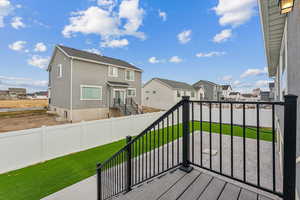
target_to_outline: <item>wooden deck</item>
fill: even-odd
[[[111,198],[114,200],[180,200],[274,200],[278,200],[281,198],[267,194],[257,193],[255,189],[250,189],[246,186],[242,187],[240,183],[229,182],[226,180],[205,171],[198,169],[194,169],[191,173],[186,173],[178,169],[176,169],[161,176],[153,179],[145,183],[135,187],[133,190],[128,193]]]

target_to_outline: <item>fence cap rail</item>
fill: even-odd
[[[208,100],[204,100],[196,101],[198,100],[193,100],[189,102],[200,103],[210,103],[221,104],[219,103],[224,104],[252,104],[269,105],[285,105],[285,102],[279,101],[268,102],[264,101],[220,101]]]

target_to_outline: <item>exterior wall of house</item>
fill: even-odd
[[[176,103],[175,98],[176,100],[175,91],[173,90],[169,87],[156,80],[152,80],[144,86],[142,92],[143,90],[142,101],[142,105],[155,108],[167,110],[168,109],[175,105]]]
[[[297,120],[297,158],[300,157],[300,97],[300,86],[299,88],[300,80],[300,59],[299,55],[300,47],[300,23],[299,25],[300,17],[300,0],[296,0],[294,9],[287,16],[284,35],[281,48],[279,65],[278,66],[275,78],[274,97],[275,101],[284,101],[284,95],[289,94],[298,95]],[[277,109],[276,114],[276,120],[279,133],[279,137],[280,151],[283,147],[283,134],[284,120],[283,109]],[[297,163],[297,175],[296,179],[297,183],[297,188],[298,196],[300,193],[300,163]],[[299,195],[297,199],[300,199]]]
[[[192,85],[195,86],[202,87],[204,90],[205,95],[204,100],[220,100],[222,94],[222,90],[221,86],[209,83],[205,81],[202,81],[198,82],[199,83]]]
[[[300,86],[299,88],[300,82],[300,56],[299,58],[300,47],[300,0],[295,0],[295,6],[292,12],[288,15],[287,20],[287,34],[286,36],[287,40],[286,44],[287,46],[286,50],[287,72],[287,90],[288,94],[293,94],[298,96],[298,105],[297,126],[298,124],[297,131],[297,157],[300,157]],[[300,196],[300,162],[297,165],[297,187],[298,193]]]
[[[51,66],[49,73],[49,87],[51,95],[50,98],[51,98],[50,103],[50,109],[55,108],[68,109],[69,111],[70,107],[70,86],[71,62],[69,58],[64,55],[61,51],[56,50]],[[62,77],[58,77],[58,65],[62,65]]]
[[[136,88],[136,96],[133,98],[137,104],[141,105],[141,72],[135,70],[135,77],[134,81],[125,81],[125,68],[118,68],[118,77],[108,77],[108,66],[95,63],[87,62],[75,59],[72,60],[67,57],[60,51],[56,50],[51,66],[52,66],[49,75],[50,102],[50,109],[56,111],[61,117],[75,121],[97,119],[106,118],[108,115],[109,109],[112,105],[113,99],[113,93],[112,95],[113,88],[107,85],[107,81],[124,82],[128,83],[130,88]],[[81,85],[102,86],[102,100],[81,100]],[[62,65],[62,77],[58,78],[57,71],[58,65]],[[70,98],[71,92],[71,62],[72,64],[72,113],[71,110],[71,102]]]

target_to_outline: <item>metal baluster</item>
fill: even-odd
[[[231,125],[230,123],[231,130],[230,134],[231,142],[231,175],[233,178],[233,103],[231,103],[230,105],[230,109],[231,117],[230,115],[231,121]]]
[[[273,168],[272,166],[273,174],[273,190],[275,193],[276,189],[276,174],[275,159],[276,159],[275,156],[275,106],[276,105],[272,104],[272,159],[273,163],[272,161]]]
[[[210,154],[209,158],[210,162],[209,166],[210,164],[210,169],[212,169],[212,113],[211,108],[212,110],[212,105],[210,101],[209,106],[209,156]]]
[[[153,157],[153,177],[155,174],[155,170],[156,164],[155,166],[156,160],[156,155],[155,150],[157,149],[156,146],[156,130],[154,125],[154,141],[152,142],[154,142]]]
[[[166,142],[167,146],[167,169],[169,169],[169,114],[167,117],[167,138]]]
[[[243,181],[246,182],[246,123],[245,108],[245,102],[243,105]]]
[[[192,108],[192,161],[194,164],[194,142],[195,144],[194,139],[194,104],[195,103],[191,102]]]
[[[260,129],[259,119],[260,121],[259,114],[259,105],[257,102],[256,106],[257,104],[257,185],[260,186],[260,132],[259,127]]]
[[[180,147],[179,149],[180,145],[179,143],[180,139],[179,141],[180,137],[179,122],[179,108],[177,108],[177,164],[179,164],[179,151]]]
[[[219,124],[220,128],[219,132],[220,131],[219,138],[220,154],[220,158],[219,156],[220,162],[219,160],[220,164],[220,172],[222,175],[222,104],[220,101],[219,106]]]
[[[203,122],[202,124],[203,120],[203,115],[202,117],[203,111],[202,113],[203,106],[201,101],[200,106],[200,165],[203,166]]]
[[[161,147],[162,151],[162,171],[164,171],[165,164],[164,160],[165,161],[164,159],[165,155],[164,157],[165,151],[164,152],[165,137],[164,124],[164,120],[162,120],[162,149]]]
[[[158,174],[160,171],[160,150],[159,152],[160,144],[160,123],[158,123]]]
[[[174,112],[172,112],[172,168],[174,165]]]

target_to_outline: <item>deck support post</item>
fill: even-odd
[[[297,96],[293,95],[285,95],[284,118],[284,144],[283,167],[283,192],[284,200],[295,200],[296,182],[296,147],[297,125]]]
[[[182,164],[180,168],[181,170],[186,172],[188,173],[192,171],[193,169],[190,165],[190,132],[189,134],[190,128],[189,130],[190,122],[190,104],[189,97],[187,96],[183,96],[182,100],[183,104],[182,109],[182,134],[183,132],[182,141],[182,160],[183,158]]]

